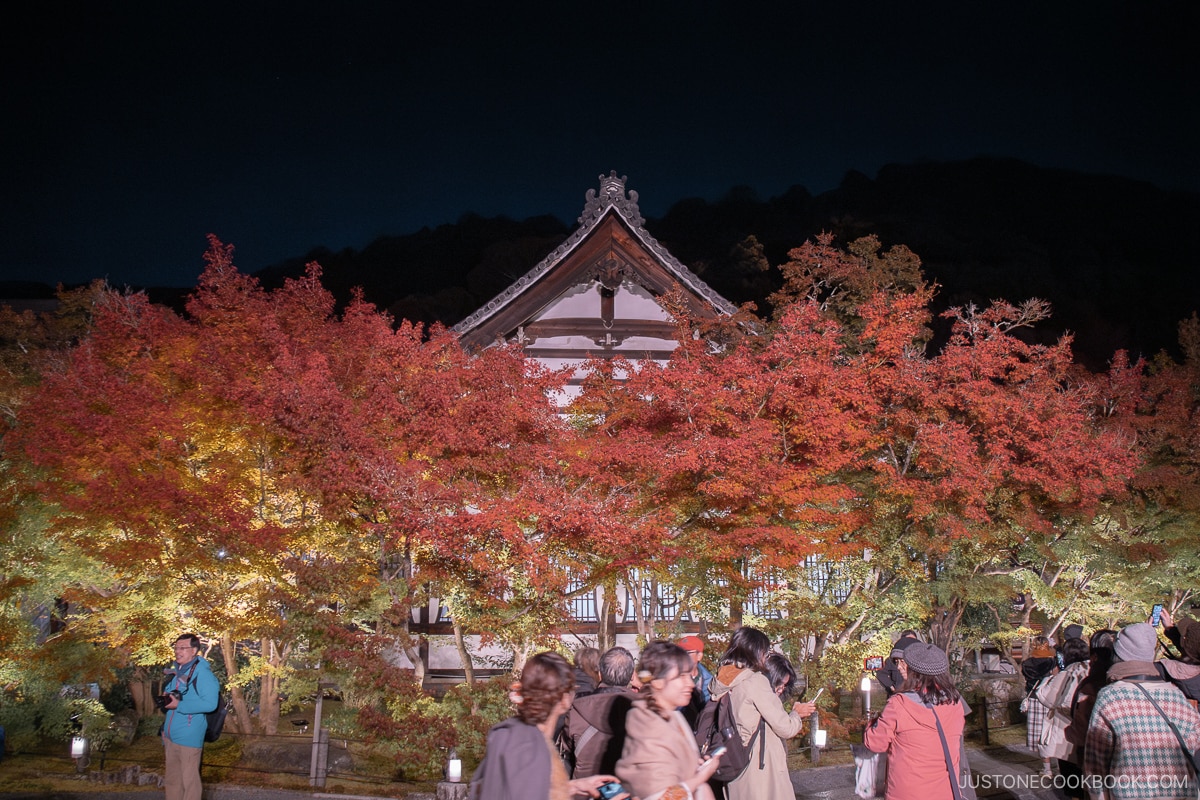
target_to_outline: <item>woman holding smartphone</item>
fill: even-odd
[[[787,768],[785,741],[799,734],[805,718],[815,712],[815,703],[796,703],[789,715],[783,704],[784,691],[777,692],[768,676],[771,643],[764,632],[748,627],[743,627],[735,631],[729,648],[720,661],[720,666],[710,686],[712,698],[717,701],[728,692],[743,743],[749,744],[751,738],[757,737],[750,751],[750,763],[742,774],[727,785],[729,800],[794,800],[795,794]],[[776,663],[776,676],[783,690],[794,680],[794,670],[790,676]],[[757,736],[761,721],[765,735]]]
[[[909,646],[904,653],[907,664],[907,676],[896,694],[889,699],[882,712],[864,731],[863,742],[871,751],[888,754],[888,766],[886,800],[956,800],[961,793],[958,789],[966,708],[949,674],[949,661],[944,651],[930,644],[919,643]]]
[[[626,718],[626,736],[621,757],[616,766],[616,773],[625,789],[642,800],[713,800],[714,796],[707,782],[719,764],[719,753],[710,758],[701,757],[693,732],[678,708],[688,705],[693,689],[691,656],[678,645],[663,641],[651,642],[642,653],[638,666],[638,678],[643,685]]]
[[[510,696],[516,707],[515,715],[489,730],[485,754],[471,782],[469,797],[473,800],[574,800],[585,797],[601,797],[600,787],[615,780],[610,774],[571,780],[551,740],[558,718],[569,708],[574,695],[573,666],[559,654],[546,652],[535,655],[528,660]],[[623,792],[605,792],[604,796],[613,800],[625,800],[630,796]]]

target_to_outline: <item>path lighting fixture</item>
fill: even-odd
[[[813,739],[814,746],[818,748],[823,748],[826,746],[827,738],[827,731],[823,729],[814,730]]]
[[[871,685],[871,677],[868,675],[864,675],[861,680],[860,688],[864,696],[864,710],[866,714],[870,715]]]
[[[452,747],[449,751],[448,760],[446,770],[446,778],[448,782],[455,783],[461,782],[462,778],[462,762],[457,753],[456,749]]]
[[[83,772],[88,763],[89,742],[87,738],[82,736],[74,736],[71,738],[70,749],[71,758],[75,761],[76,772]]]

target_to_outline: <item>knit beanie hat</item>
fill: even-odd
[[[1143,622],[1129,625],[1124,628],[1118,633],[1114,646],[1114,653],[1122,661],[1135,661],[1150,662],[1154,661],[1157,642],[1157,633],[1154,627],[1147,623]]]
[[[1083,631],[1083,627],[1077,624],[1067,625],[1064,631],[1064,639],[1066,640],[1082,638]]]
[[[950,667],[948,658],[945,652],[933,645],[918,642],[909,646],[904,650],[903,657],[907,663],[910,670],[923,675],[932,676],[948,673]]]
[[[900,638],[895,644],[893,649],[890,654],[890,657],[903,659],[905,650],[912,644],[918,643],[918,640],[910,636],[906,636]]]

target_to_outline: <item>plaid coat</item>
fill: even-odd
[[[1097,697],[1087,734],[1083,772],[1090,782],[1088,788],[1092,798],[1099,800],[1120,800],[1150,798],[1195,798],[1196,780],[1177,739],[1167,723],[1136,685],[1128,681],[1118,681],[1101,689]],[[1147,681],[1141,683],[1177,727],[1191,751],[1200,747],[1200,715],[1192,708],[1178,688],[1167,682]],[[1100,785],[1106,775],[1108,786]]]

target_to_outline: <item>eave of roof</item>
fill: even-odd
[[[678,260],[643,227],[645,222],[637,205],[638,195],[636,191],[625,191],[626,176],[618,178],[614,171],[607,176],[600,175],[600,192],[589,188],[577,229],[559,246],[528,272],[506,289],[453,327],[454,331],[463,334],[473,330],[488,320],[533,286],[580,245],[609,213],[618,216],[634,236],[683,287],[709,303],[722,314],[731,315],[737,311],[736,306],[721,296]]]

